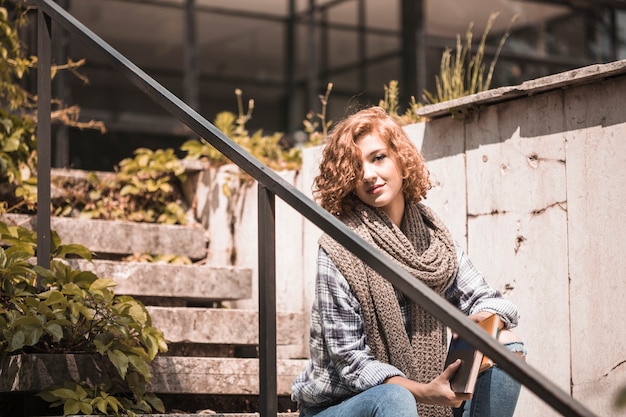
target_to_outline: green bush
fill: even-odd
[[[297,148],[288,148],[281,146],[282,133],[277,132],[267,136],[261,129],[251,134],[247,129],[246,125],[252,115],[254,104],[253,100],[248,100],[248,109],[244,111],[242,99],[242,92],[239,88],[235,92],[238,108],[238,114],[226,111],[218,113],[214,120],[214,125],[229,138],[274,170],[283,170],[298,169],[301,165],[301,151]],[[186,158],[194,160],[202,159],[206,161],[212,166],[219,166],[231,162],[204,138],[188,140],[181,146],[181,150],[187,153]]]
[[[114,295],[115,282],[110,279],[100,278],[91,272],[72,269],[64,259],[77,256],[91,261],[91,252],[82,245],[62,245],[57,233],[52,233],[52,257],[49,270],[30,262],[36,252],[36,233],[19,226],[10,226],[0,221],[0,239],[6,246],[0,249],[0,355],[38,353],[81,353],[97,355],[112,365],[117,372],[117,377],[94,386],[69,380],[62,386],[52,386],[38,394],[53,406],[63,406],[64,415],[82,413],[88,415],[99,412],[118,416],[124,413],[132,417],[136,412],[165,411],[162,402],[153,394],[145,392],[151,377],[150,364],[157,354],[168,350],[162,331],[153,327],[147,310],[142,303],[129,296]]]
[[[52,182],[58,194],[51,200],[54,216],[65,217],[77,217],[87,219],[118,220],[167,224],[186,224],[187,220],[181,189],[186,176],[184,166],[171,149],[153,151],[145,148],[138,148],[133,158],[126,158],[119,163],[113,175],[100,177],[94,173],[89,173],[86,178],[65,177],[53,178]]]

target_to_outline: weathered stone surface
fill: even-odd
[[[258,359],[226,358],[199,358],[158,356],[152,364],[153,379],[149,387],[152,392],[161,393],[215,394],[254,395],[259,394],[259,376]],[[278,360],[277,365],[277,372],[278,376],[277,387],[278,395],[290,395],[292,382],[306,366],[307,360]]]
[[[51,217],[51,228],[57,232],[64,244],[81,244],[95,252],[118,254],[146,253],[153,254],[170,254],[189,257],[193,259],[198,259],[206,257],[206,244],[205,231],[199,227],[141,223],[121,221],[95,220],[88,220],[72,218]],[[29,216],[12,214],[3,216],[4,220],[12,224],[16,224],[32,229],[36,229],[36,216]]]
[[[414,142],[423,155],[427,163],[433,188],[428,193],[428,197],[423,203],[433,209],[445,222],[453,237],[464,245],[466,244],[467,231],[466,224],[466,205],[458,203],[466,200],[466,189],[465,172],[466,166],[463,137],[465,126],[463,120],[452,120],[438,119],[430,122],[405,126],[404,130]]]
[[[206,265],[181,265],[154,263],[102,261],[89,262],[82,260],[70,260],[72,265],[83,270],[93,271],[97,276],[115,279],[117,285],[115,289],[116,294],[151,297],[161,297],[182,298],[188,300],[217,301],[243,299],[251,297],[251,273],[249,269],[234,267],[222,267]]]
[[[252,345],[258,344],[258,312],[249,310],[194,308],[176,308],[148,306],[148,310],[152,319],[153,325],[161,329],[164,333],[166,340],[178,343],[182,342],[193,343],[218,344]],[[301,314],[293,313],[278,313],[277,322],[277,344],[282,345],[300,343],[303,338],[305,316]]]
[[[208,415],[212,417],[257,417],[261,414],[257,413],[208,413],[202,413]],[[198,417],[200,414],[181,414],[178,413],[174,414],[137,414],[138,417]],[[293,413],[287,412],[285,413],[278,413],[278,416],[283,417],[298,417],[300,413]],[[68,417],[74,417],[73,415]]]
[[[559,93],[529,98],[523,102],[505,103],[498,107],[490,107],[485,109],[466,126],[467,200],[468,216],[477,216],[495,213],[522,212],[538,212],[554,205],[564,203],[566,199],[565,168],[565,145],[562,135],[563,120],[560,109],[562,108]],[[549,116],[542,113],[542,109],[550,108]],[[543,128],[536,127],[535,123]]]
[[[601,416],[622,416],[625,412],[611,406],[620,389],[626,387],[626,341],[620,324],[626,315],[626,287],[624,279],[626,222],[624,218],[626,199],[626,148],[624,144],[626,129],[626,114],[623,109],[626,95],[626,77],[620,80],[610,80],[567,92],[567,115],[568,131],[565,137],[567,141],[568,213],[570,300],[570,327],[572,357],[581,359],[572,361],[571,368],[572,393]],[[602,97],[601,105],[588,98],[596,95]],[[575,134],[584,127],[585,135]]]

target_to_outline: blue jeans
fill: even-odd
[[[338,404],[328,407],[301,408],[299,416],[304,417],[418,417],[416,401],[412,394],[406,389],[398,385],[392,384],[383,384],[371,388],[356,395]],[[521,385],[500,368],[496,365],[479,375],[472,400],[466,401],[458,408],[453,410],[454,417],[509,417],[513,416],[521,388]],[[506,347],[514,352],[526,353],[522,342],[505,344]]]
[[[322,407],[316,408],[302,408],[300,411],[300,417],[408,417],[418,417],[416,401],[413,395],[406,388],[393,384],[382,384],[366,390],[340,403],[326,408]]]

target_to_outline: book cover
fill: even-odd
[[[499,330],[501,326],[501,320],[500,316],[496,314],[492,314],[492,315],[478,323],[481,328],[489,333],[493,338],[497,339]],[[491,359],[486,356],[483,356],[480,368],[479,373],[484,371],[490,368],[494,363]]]
[[[478,375],[482,371],[488,369],[494,363],[486,357],[479,351],[460,337],[451,340],[445,364],[446,367],[457,359],[461,359],[462,363],[454,376],[450,381],[452,390],[458,393],[473,393]],[[497,338],[500,319],[496,313],[478,323],[481,328],[489,333],[492,337]]]

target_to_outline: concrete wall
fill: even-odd
[[[522,317],[518,331],[524,338],[529,351],[528,362],[600,416],[625,415],[612,407],[618,389],[626,385],[626,340],[618,324],[626,314],[626,283],[623,277],[626,254],[626,246],[621,242],[626,232],[626,223],[622,209],[626,201],[626,148],[624,144],[626,133],[626,63],[622,61],[604,66],[596,66],[535,81],[532,88],[509,100],[506,94],[486,94],[487,103],[475,102],[478,107],[463,118],[439,117],[421,126],[407,128],[429,162],[435,184],[427,202],[445,218],[457,239],[466,239],[467,250],[474,264],[485,273],[490,283],[501,290],[520,307]],[[525,389],[516,415],[559,415]]]
[[[424,108],[419,111],[433,120],[404,128],[427,159],[434,184],[426,202],[444,218],[455,238],[464,244],[474,264],[485,274],[489,282],[519,306],[522,316],[518,332],[525,340],[529,351],[528,362],[599,415],[609,417],[625,414],[612,408],[617,390],[626,384],[626,338],[622,333],[621,321],[626,315],[626,283],[622,275],[626,265],[626,221],[622,209],[626,202],[626,86],[626,60],[585,68]],[[277,241],[278,310],[308,313],[311,307],[319,230],[279,201],[277,205]],[[204,214],[212,240],[208,251],[217,259],[236,249],[236,265],[256,268],[256,185],[239,195],[237,217],[230,231],[225,230],[225,203],[219,182],[206,186],[213,198]],[[286,175],[305,192],[309,193],[320,155],[320,148],[305,150],[303,171]],[[516,416],[552,416],[560,415],[524,388]],[[306,345],[283,354],[291,357],[306,356]],[[235,307],[256,308],[256,298],[234,304]]]

